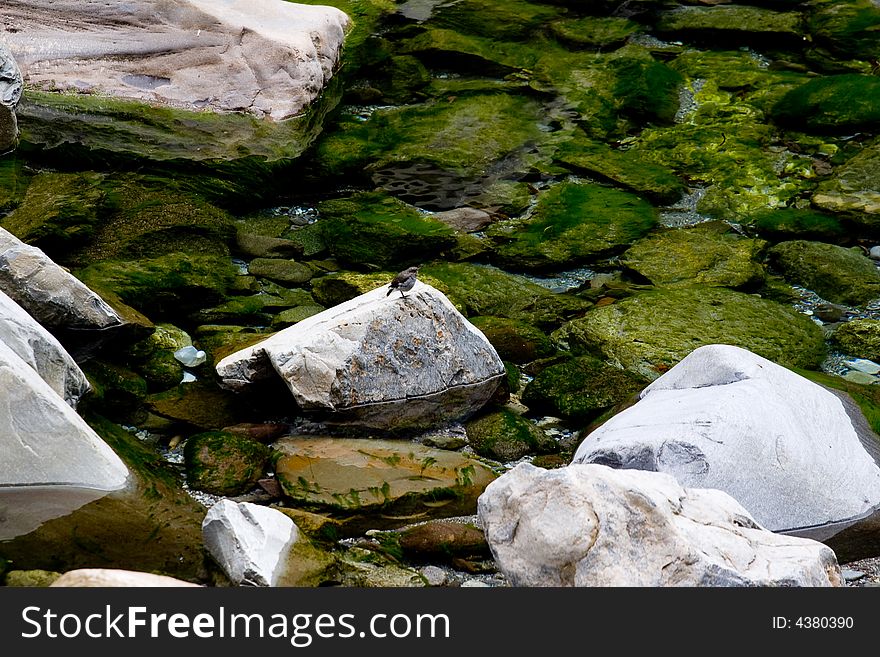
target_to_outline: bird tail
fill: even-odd
[[[387,293],[386,292],[386,297],[389,296],[394,289],[393,287],[389,287],[389,289]]]

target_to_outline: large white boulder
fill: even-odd
[[[579,464],[548,471],[523,462],[491,483],[478,501],[478,517],[499,569],[514,586],[843,586],[843,579],[833,550],[811,539],[776,534],[761,527],[735,499],[719,490],[684,488],[670,475],[632,470],[616,470],[600,465]]]
[[[289,517],[275,509],[246,502],[236,503],[228,499],[221,499],[210,508],[202,524],[205,547],[235,585],[273,586],[284,572],[290,547],[299,539],[299,529]]]
[[[426,427],[466,417],[483,406],[493,396],[505,374],[503,362],[485,336],[461,315],[441,292],[419,281],[404,299],[397,293],[387,296],[388,286],[380,287],[308,318],[255,345],[225,357],[215,367],[225,386],[238,390],[255,381],[278,375],[284,380],[298,405],[304,410],[329,412],[332,419],[378,428]]]
[[[0,342],[0,478],[0,540],[6,540],[31,531],[45,521],[68,513],[110,492],[125,489],[129,481],[128,469],[115,453],[35,370],[4,343]]]
[[[23,84],[22,76],[18,66],[11,53],[4,45],[0,42],[0,155],[13,149],[18,144],[18,125],[15,110],[21,96]]]
[[[15,301],[48,330],[103,330],[122,326],[124,322],[116,312],[99,296],[74,276],[53,261],[40,249],[26,244],[7,230],[0,228],[0,289]]]
[[[853,522],[871,513],[880,503],[880,468],[863,444],[875,439],[863,421],[852,419],[842,400],[825,388],[746,350],[728,345],[709,345],[697,349],[642,391],[640,400],[589,434],[576,450],[572,463],[598,463],[615,467],[658,471],[673,475],[683,486],[721,489],[739,501],[762,525],[776,532],[827,526],[832,535],[842,523]]]
[[[0,23],[0,41],[5,41],[21,68],[28,85],[66,91],[97,93],[194,110],[242,111],[279,120],[299,114],[321,93],[339,62],[341,47],[350,18],[338,9],[327,6],[297,4],[279,0],[133,0],[122,3],[99,0],[17,0],[3,6],[4,23]]]
[[[33,319],[28,313],[0,290],[0,339],[39,374],[68,404],[75,408],[80,398],[91,389],[85,374],[54,336]]]

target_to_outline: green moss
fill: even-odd
[[[845,237],[845,230],[840,220],[833,216],[809,209],[787,208],[777,208],[756,213],[747,219],[744,223],[751,225],[761,237],[776,241],[795,239],[808,239],[826,241],[834,241]]]
[[[101,186],[104,176],[93,172],[77,173],[44,172],[33,177],[22,202],[13,212],[3,219],[3,226],[23,241],[41,249],[59,262],[69,262],[69,252],[83,245],[93,238],[104,212],[105,194]]]
[[[183,253],[170,253],[156,258],[131,261],[104,261],[87,267],[76,272],[76,276],[97,292],[108,290],[116,295],[125,303],[149,316],[176,318],[193,310],[215,303],[221,299],[237,274],[237,270],[228,258],[213,256],[190,255]]]
[[[550,23],[549,27],[551,34],[568,45],[583,48],[607,48],[621,45],[630,37],[642,31],[640,24],[626,18],[613,16],[588,16],[579,18],[568,18]]]
[[[866,60],[875,59],[877,54],[877,27],[880,23],[880,8],[870,0],[818,0],[810,3],[811,10],[807,23],[808,29],[815,43],[830,49],[839,55],[855,57]]]
[[[564,268],[601,258],[621,251],[636,239],[647,233],[656,223],[656,210],[648,203],[629,193],[599,185],[576,182],[563,182],[542,193],[530,218],[521,222],[499,222],[486,231],[498,244],[496,251],[500,261],[512,267],[537,270]]]
[[[278,283],[296,285],[306,283],[312,278],[313,271],[307,264],[288,259],[272,258],[254,258],[248,265],[248,273],[261,278],[265,278]]]
[[[828,301],[848,305],[864,305],[880,296],[880,273],[873,262],[859,249],[850,249],[825,243],[797,240],[779,243],[768,252],[770,263],[780,271],[787,281],[810,289]]]
[[[212,382],[199,380],[195,382],[180,385],[175,388],[162,392],[149,395],[145,401],[150,412],[165,418],[206,431],[217,430],[239,423],[253,416],[254,410],[249,413],[244,401],[231,392],[220,388]]]
[[[470,322],[483,333],[496,350],[502,359],[520,364],[525,363],[554,354],[556,349],[547,335],[532,325],[523,322],[505,318],[486,316],[470,317]]]
[[[822,330],[806,316],[784,305],[755,296],[725,289],[693,286],[684,288],[649,291],[591,310],[582,318],[569,322],[552,335],[578,353],[596,353],[632,373],[653,379],[669,369],[697,347],[709,344],[730,344],[742,347],[787,367],[817,368],[826,353]]]
[[[269,463],[269,448],[258,442],[228,432],[215,431],[201,433],[188,438],[184,448],[184,458],[189,485],[196,489],[218,495],[237,495],[253,488],[264,473]]]
[[[0,213],[16,208],[25,198],[27,188],[34,174],[25,167],[25,161],[13,153],[0,156]]]
[[[608,62],[615,74],[613,93],[619,100],[620,111],[639,123],[654,121],[662,123],[672,123],[679,106],[678,90],[685,80],[678,72],[662,63],[654,60],[646,50],[634,47],[626,47],[609,57]]]
[[[389,272],[381,272],[366,274],[362,274],[350,272],[338,273],[314,279],[312,283],[312,293],[316,301],[326,307],[332,307],[378,287],[382,285],[387,285],[392,279],[394,274]]]
[[[821,209],[835,213],[839,213],[857,225],[859,231],[865,231],[875,236],[880,230],[880,195],[876,183],[880,174],[880,139],[876,138],[857,151],[855,155],[841,163],[830,178],[820,182],[811,200],[812,204]]]
[[[583,172],[600,180],[610,182],[658,203],[672,203],[680,197],[685,188],[683,182],[668,168],[645,159],[640,152],[632,150],[616,150],[603,143],[578,137],[561,144],[555,156],[556,160],[578,172]]]
[[[322,218],[319,222],[323,236],[333,255],[342,263],[361,268],[385,268],[415,264],[434,257],[456,245],[453,231],[446,225],[389,196],[378,193],[363,193],[351,197],[326,201],[318,204]]]
[[[608,409],[636,395],[647,385],[648,381],[588,356],[583,356],[550,366],[539,372],[523,391],[522,400],[532,412],[556,416],[580,422],[592,420]]]
[[[781,124],[822,133],[848,133],[859,130],[873,131],[880,127],[880,78],[871,75],[846,74],[815,78],[785,94],[773,108],[772,118]]]
[[[314,304],[286,309],[273,317],[271,322],[273,327],[282,328],[295,324],[326,309],[322,306]]]
[[[764,269],[761,261],[766,244],[762,241],[744,238],[733,231],[727,224],[720,222],[710,222],[686,229],[672,229],[653,234],[636,242],[621,258],[621,264],[637,272],[656,286],[714,285],[735,288],[754,288],[764,280]]]
[[[135,372],[112,362],[93,359],[82,365],[83,369],[93,387],[93,394],[84,399],[84,406],[115,420],[128,422],[139,418],[143,403],[148,391],[147,382]]]
[[[567,318],[584,311],[590,306],[589,302],[567,294],[556,294],[524,278],[507,273],[495,268],[467,263],[439,263],[426,266],[419,272],[438,280],[438,286],[467,316],[488,315],[516,320],[545,329],[559,325]]]
[[[5,575],[4,585],[11,587],[48,587],[61,576],[61,573],[50,571],[35,569],[37,570],[11,570]]]
[[[656,25],[658,32],[665,35],[676,34],[683,38],[692,37],[695,33],[710,36],[733,32],[741,42],[746,42],[758,35],[772,35],[775,39],[786,38],[800,41],[803,30],[802,17],[797,11],[776,11],[759,7],[740,5],[719,5],[710,7],[686,6],[662,13]]]
[[[529,454],[538,453],[551,453],[559,450],[557,444],[541,430],[527,419],[508,410],[498,410],[466,423],[469,444],[476,453],[482,456],[504,462],[517,460]]]
[[[874,361],[880,360],[880,320],[866,319],[853,319],[838,326],[831,336],[831,342],[841,351],[847,355]]]
[[[525,40],[538,29],[558,16],[560,10],[546,5],[536,4],[522,0],[462,0],[455,3],[442,3],[434,7],[430,21],[434,25],[464,33],[468,33],[502,41]]]
[[[503,73],[508,74],[520,70],[530,69],[541,57],[540,49],[532,44],[505,41],[472,34],[463,34],[452,30],[426,25],[424,31],[411,38],[402,40],[399,46],[400,52],[414,54],[426,59],[439,61],[445,66],[451,66],[470,76],[481,72],[487,75]]]
[[[183,373],[183,366],[174,356],[175,351],[192,344],[191,338],[185,331],[171,324],[158,324],[150,335],[144,339],[133,344],[125,350],[124,360],[147,381],[149,388],[153,391],[166,390],[180,383]]]

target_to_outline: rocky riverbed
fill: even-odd
[[[87,34],[58,32],[48,48],[34,49],[46,29],[65,22],[51,2],[21,0],[0,11],[0,322],[14,381],[29,381],[27,417],[2,417],[0,450],[26,444],[42,455],[41,433],[62,445],[66,421],[77,425],[67,470],[47,471],[26,452],[0,483],[0,506],[18,510],[0,525],[0,571],[8,584],[49,581],[58,573],[89,566],[149,571],[209,586],[239,583],[202,528],[208,510],[224,500],[270,509],[294,524],[299,539],[279,539],[280,585],[403,586],[504,586],[510,583],[486,541],[476,507],[488,487],[524,463],[564,474],[583,443],[597,439],[648,398],[639,396],[701,346],[738,346],[736,383],[755,355],[797,373],[795,388],[829,404],[774,454],[799,464],[813,453],[796,439],[822,427],[843,447],[815,459],[835,472],[860,472],[861,494],[829,503],[815,530],[809,499],[772,527],[806,534],[834,549],[848,587],[878,583],[874,487],[880,425],[880,191],[880,83],[876,64],[878,8],[871,0],[729,3],[515,1],[389,2],[375,0],[237,3],[224,15],[204,1],[181,0],[187,19],[145,0],[122,23],[105,9],[89,16]],[[678,436],[644,470],[719,468],[706,447]],[[760,430],[788,412],[797,425],[800,398],[783,396],[772,417],[751,414],[760,402],[733,407],[723,425]],[[386,288],[395,273],[419,264],[418,285],[404,296]],[[709,426],[717,417],[716,402],[696,406],[694,426]],[[799,571],[811,583],[828,559],[822,551]],[[732,479],[715,482],[760,520]],[[89,472],[82,450],[100,450],[107,463]],[[67,506],[52,502],[57,485],[79,490]],[[784,486],[822,492],[822,484],[795,479]],[[667,490],[664,483],[633,481],[647,491]],[[88,73],[113,61],[113,76]]]

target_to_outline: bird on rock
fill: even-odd
[[[402,298],[406,296],[404,292],[411,290],[415,284],[419,266],[413,266],[402,271],[396,275],[389,285],[389,289],[386,296],[390,295],[392,291],[396,290],[400,291]]]

